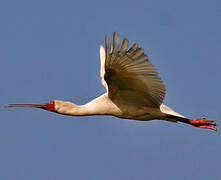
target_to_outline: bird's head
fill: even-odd
[[[49,111],[55,112],[57,111],[56,108],[57,104],[60,104],[56,101],[58,100],[54,100],[46,103],[36,104],[7,104],[3,105],[4,108],[13,107],[26,107],[35,108],[39,108]]]
[[[68,111],[74,108],[78,108],[76,107],[78,106],[73,103],[59,100],[53,100],[51,101],[46,103],[36,104],[6,104],[2,106],[6,108],[11,107],[21,107],[38,108],[43,109],[49,111],[55,112],[61,114],[67,114],[70,112]]]

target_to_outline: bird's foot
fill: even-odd
[[[216,124],[213,120],[207,120],[204,118],[197,118],[195,119],[189,119],[189,124],[190,124],[196,127],[210,129],[216,131],[218,130],[215,128]]]

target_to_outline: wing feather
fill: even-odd
[[[108,91],[108,87],[106,81],[104,80],[105,68],[105,58],[106,54],[105,56],[105,50],[103,46],[101,44],[100,49],[100,70],[101,82],[103,86],[104,86],[107,91]]]
[[[138,43],[134,43],[129,50],[127,50],[129,42],[125,37],[123,40],[121,45],[120,43],[120,39],[116,31],[113,36],[113,47],[111,50],[111,42],[108,36],[105,37],[105,50],[101,48],[100,53],[101,59],[101,71],[102,83],[106,88],[108,92],[108,96],[113,100],[126,104],[141,105],[151,107],[158,107],[161,105],[165,95],[165,87],[155,68],[149,60],[143,49],[138,47]]]
[[[116,32],[114,32],[113,39],[113,47],[112,52],[115,53],[119,51],[120,47],[120,38]]]
[[[129,42],[127,38],[124,38],[122,42],[121,49],[120,47],[120,52],[123,53],[127,51],[129,44]]]

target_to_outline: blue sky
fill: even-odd
[[[221,65],[221,4],[219,0],[203,1],[148,0],[138,1],[82,1],[40,0],[36,1],[20,0],[2,0],[0,4],[0,83],[0,104],[13,103],[41,103],[56,99],[73,101],[77,104],[83,104],[106,92],[100,82],[99,71],[99,45],[104,43],[104,37],[106,33],[110,35],[116,30],[122,38],[127,37],[131,43],[136,41],[144,48],[166,85],[167,93],[164,102],[178,112],[188,117],[205,117],[221,124],[220,97],[221,85],[220,81],[221,73],[220,69]],[[108,116],[76,117],[63,116],[37,109],[23,109],[19,108],[9,109],[0,108],[0,180],[32,180],[45,179],[49,180],[72,179],[138,180],[172,179],[187,180],[196,180],[221,179],[221,139],[220,130],[216,133],[211,131],[192,127],[184,124],[159,121],[142,122],[123,120]]]

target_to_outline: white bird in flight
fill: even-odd
[[[197,127],[210,129],[216,131],[216,123],[211,120],[207,120],[203,118],[189,119],[178,113],[162,103],[165,95],[165,87],[155,68],[149,60],[148,56],[145,54],[143,49],[139,47],[137,43],[135,43],[128,49],[129,42],[127,38],[122,39],[124,40],[120,44],[120,39],[117,33],[114,31],[113,38],[113,45],[111,45],[110,39],[106,34],[105,41],[105,49],[101,44],[100,49],[100,71],[101,81],[107,92],[96,98],[90,102],[84,105],[77,105],[73,103],[59,100],[54,100],[47,103],[37,104],[7,104],[2,107],[32,107],[39,108],[65,115],[79,116],[92,115],[112,115],[120,118],[144,121],[152,120],[156,119],[169,121],[172,122],[182,122]]]

